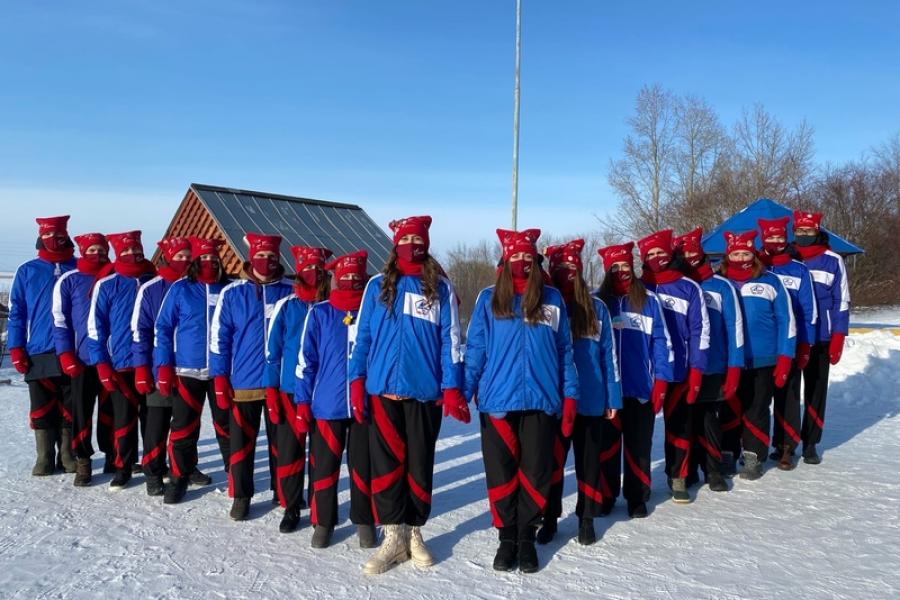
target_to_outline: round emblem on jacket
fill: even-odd
[[[552,323],[553,312],[551,308],[547,306],[543,306],[541,309],[542,317],[542,322]]]
[[[675,303],[675,299],[671,297],[667,297],[666,299],[665,297],[664,303],[666,307],[670,308],[674,307]]]
[[[710,293],[706,292],[703,293],[704,299],[704,300],[707,304],[711,304],[713,301],[713,297]]]
[[[422,315],[427,315],[431,312],[431,308],[429,304],[424,299],[416,301],[415,308],[417,314]]]
[[[783,280],[784,285],[788,287],[792,286],[794,283],[793,279],[789,277],[785,277]]]
[[[757,295],[762,295],[764,292],[764,287],[761,285],[757,284],[752,286],[751,286],[750,290],[752,294]]]
[[[641,327],[641,319],[636,316],[632,316],[634,317],[630,317],[630,323],[633,328],[640,329]]]

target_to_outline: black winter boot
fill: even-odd
[[[233,520],[238,521],[243,521],[247,519],[251,498],[234,498],[232,507],[228,516]]]
[[[110,483],[110,491],[118,491],[124,489],[130,481],[132,477],[132,473],[130,469],[126,468],[127,469],[117,470],[113,478]]]
[[[601,504],[600,512],[600,516],[608,516],[612,511],[615,504],[616,499],[604,497]]]
[[[286,509],[283,517],[280,523],[279,528],[280,533],[290,533],[296,530],[300,520],[300,509]]]
[[[724,492],[728,491],[728,487],[726,481],[718,471],[711,471],[707,473],[706,480],[710,490],[714,492]]]
[[[515,570],[517,561],[517,535],[516,526],[499,528],[499,537],[500,543],[493,562],[493,569],[499,571],[503,571],[507,572]]]
[[[732,452],[723,450],[722,455],[720,472],[723,477],[728,478],[734,477],[737,473],[737,469],[736,458]]]
[[[147,475],[146,478],[146,488],[148,496],[162,496],[164,493],[164,487],[163,478],[160,476]]]
[[[543,545],[548,543],[553,540],[554,537],[558,530],[558,523],[556,518],[544,517],[542,526],[538,531],[536,538],[536,543]]]
[[[34,429],[36,448],[36,461],[32,471],[32,476],[48,476],[54,474],[55,462],[55,454],[56,430],[42,429]]]
[[[817,465],[821,463],[821,458],[817,451],[815,443],[811,445],[804,447],[803,452],[803,460],[805,464]]]
[[[185,477],[178,478],[172,478],[165,487],[163,503],[167,504],[177,504],[184,498],[189,484],[189,479]]]
[[[581,518],[579,522],[578,542],[582,545],[590,545],[596,543],[596,534],[595,532],[592,518]]]
[[[203,473],[196,467],[193,471],[189,476],[189,484],[195,486],[206,486],[212,484],[212,478],[209,476]]]
[[[519,531],[518,540],[518,557],[519,570],[523,573],[536,573],[539,567],[538,559],[534,542],[535,538],[535,527],[528,527]]]
[[[628,502],[628,514],[630,518],[646,518],[648,515],[648,510],[645,502]]]
[[[311,539],[311,548],[322,549],[327,548],[330,544],[333,532],[333,527],[329,527],[320,525],[316,525]]]

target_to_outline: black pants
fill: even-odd
[[[173,411],[172,407],[158,406],[148,406],[143,439],[143,447],[142,468],[145,475],[150,476],[162,477],[167,472],[166,459],[166,447],[169,435]]]
[[[301,506],[303,498],[303,486],[306,461],[306,433],[300,433],[297,429],[296,408],[293,402],[293,394],[279,394],[279,402],[280,422],[276,427],[276,441],[277,455],[275,489],[280,505],[288,510],[296,510]]]
[[[668,477],[672,479],[684,478],[687,476],[690,464],[690,451],[693,434],[692,405],[688,404],[684,384],[671,383],[668,387],[664,407],[665,439],[665,468]]]
[[[554,458],[556,465],[544,517],[557,519],[561,516],[564,485],[564,468],[570,446],[574,449],[574,456],[577,490],[576,515],[580,518],[593,518],[599,516],[604,497],[602,490],[603,473],[600,458],[603,448],[604,417],[577,415],[572,434],[571,439],[564,438],[560,433],[554,446]]]
[[[229,495],[234,498],[251,498],[255,492],[254,477],[255,447],[260,426],[262,413],[265,412],[270,476],[270,487],[274,487],[275,475],[274,444],[274,429],[265,410],[265,400],[233,402],[230,414],[229,434],[230,444]]]
[[[94,406],[98,405],[97,439],[101,452],[112,453],[111,405],[107,392],[101,387],[95,367],[86,366],[81,374],[71,380],[72,413],[73,423],[73,452],[77,458],[90,458],[94,452],[92,443]]]
[[[751,369],[746,369],[742,372],[737,396],[741,399],[742,419],[742,426],[740,436],[740,445],[743,451],[755,453],[760,462],[766,462],[770,441],[769,434],[771,423],[770,406],[773,397],[774,383],[773,376],[774,366]]]
[[[130,469],[133,464],[137,462],[138,452],[138,436],[139,422],[142,435],[144,433],[146,421],[146,404],[144,396],[137,393],[134,387],[134,371],[120,371],[119,375],[125,388],[124,392],[119,390],[109,393],[113,410],[113,423],[114,429],[113,440],[115,451],[115,467],[120,470],[125,469]]]
[[[170,468],[174,477],[187,477],[196,469],[198,461],[198,444],[204,403],[208,400],[216,437],[224,465],[229,466],[230,446],[229,436],[230,418],[229,411],[220,409],[216,403],[212,381],[178,376],[178,393],[173,396],[172,419],[168,448]]]
[[[691,445],[690,464],[689,473],[696,474],[698,466],[706,474],[719,472],[722,458],[722,434],[719,415],[723,405],[721,389],[725,378],[723,374],[708,374],[703,376],[701,387],[696,403],[691,407],[693,436]]]
[[[402,524],[421,526],[425,524],[431,512],[435,447],[441,426],[442,410],[433,402],[421,402],[415,399],[393,400],[379,396],[370,396],[370,409],[373,426],[369,427],[369,446],[372,474],[371,488],[376,520],[383,524]]]
[[[522,531],[540,524],[546,507],[556,465],[553,453],[554,445],[558,442],[559,419],[540,411],[509,411],[503,419],[480,413],[482,449],[488,497],[493,518],[493,526],[499,528],[514,527]]]
[[[772,438],[772,447],[779,451],[783,445],[788,445],[792,453],[801,440],[800,434],[801,424],[800,395],[801,373],[794,361],[784,388],[774,388],[774,418]]]
[[[72,406],[71,401],[71,379],[67,376],[59,376],[28,381],[30,401],[30,409],[29,420],[32,429],[57,429],[67,423],[71,423]]]
[[[341,460],[345,449],[347,453],[347,464],[350,477],[350,521],[358,525],[371,525],[375,523],[372,504],[369,446],[369,425],[356,423],[354,419],[317,420],[310,440],[310,463],[314,466],[311,475],[313,489],[310,500],[310,520],[315,526],[334,527],[338,521],[338,502],[337,485],[339,480]]]
[[[800,437],[804,448],[808,446],[820,443],[823,432],[830,366],[829,341],[812,345],[809,363],[803,372],[804,388],[804,403],[805,407]]]
[[[601,471],[600,490],[604,497],[617,498],[621,492],[628,503],[648,502],[650,496],[651,478],[651,455],[655,416],[651,401],[641,403],[638,399],[626,396],[623,400],[623,407],[614,419],[601,421],[599,464]],[[625,468],[623,477],[622,471],[623,455]]]

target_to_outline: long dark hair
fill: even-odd
[[[429,308],[438,300],[440,279],[443,274],[441,266],[430,254],[426,254],[425,260],[423,261],[421,277],[423,295]],[[397,266],[397,258],[396,247],[391,252],[387,262],[382,272],[384,276],[382,281],[380,299],[388,307],[390,314],[393,314],[393,307],[397,292],[397,281],[402,274]]]
[[[526,321],[535,324],[542,322],[543,287],[544,283],[543,274],[539,263],[536,259],[532,265],[522,302],[522,311]],[[498,276],[492,299],[492,312],[495,317],[501,319],[507,319],[516,317],[513,308],[513,302],[515,294],[509,262],[505,261]]]
[[[647,296],[647,292],[646,288],[641,280],[635,276],[633,269],[632,272],[632,279],[627,296],[629,307],[636,312],[641,312],[646,302]],[[611,306],[616,300],[616,295],[613,290],[611,272],[607,271],[603,280],[598,294],[607,306]]]
[[[581,273],[577,272],[575,277],[574,284],[573,302],[568,306],[571,332],[574,339],[596,336],[599,332],[596,313],[588,287]]]

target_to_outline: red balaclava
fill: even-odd
[[[612,278],[612,287],[615,294],[621,296],[627,294],[633,280],[634,258],[633,254],[634,242],[627,242],[629,243],[618,245],[614,245],[599,249],[598,253],[602,259],[606,276]],[[630,271],[625,271],[619,270],[611,273],[610,270],[614,264],[623,261],[628,262],[631,267]]]
[[[674,249],[681,251],[685,273],[693,280],[699,282],[704,281],[713,276],[713,272],[709,264],[706,260],[706,255],[702,246],[702,242],[703,230],[701,226],[681,236],[676,237],[673,242]],[[697,253],[689,259],[683,254],[686,252]]]
[[[67,261],[74,256],[74,245],[68,235],[67,227],[69,215],[53,217],[40,217],[35,219],[39,230],[39,237],[36,245],[40,258],[55,263]],[[51,238],[43,239],[44,234],[53,234]]]
[[[397,264],[400,271],[406,275],[416,275],[421,273],[421,267],[428,255],[428,251],[430,244],[429,229],[433,219],[429,216],[415,216],[392,221],[389,226],[393,234],[393,242],[397,255]],[[418,235],[423,239],[423,243],[416,243],[399,245],[400,238],[410,234]]]
[[[501,229],[496,230],[502,249],[502,261],[509,264],[515,292],[519,294],[524,293],[531,270],[539,267],[536,243],[541,233],[540,229],[528,229],[521,232]],[[524,260],[511,261],[511,256],[521,252],[532,255],[533,259],[531,262]]]
[[[192,236],[189,239],[191,247],[192,261],[198,262],[197,280],[205,284],[211,284],[219,281],[221,276],[220,272],[222,268],[221,259],[219,252],[220,248],[224,245],[224,241],[216,239],[209,239]],[[215,256],[215,260],[200,260],[203,255],[211,255]]]
[[[252,233],[246,233],[245,240],[249,247],[249,266],[253,268],[247,270],[249,275],[253,276],[253,270],[264,276],[267,280],[277,277],[281,269],[280,262],[280,247],[282,239],[280,235],[271,235]],[[273,252],[274,256],[262,258],[254,258],[255,254],[262,251]]]
[[[181,251],[191,249],[191,243],[189,239],[184,237],[171,237],[161,240],[157,244],[163,255],[166,265],[158,269],[159,274],[167,281],[174,282],[182,277],[190,264],[191,260],[175,259],[174,257]]]
[[[79,235],[73,238],[79,249],[80,257],[77,262],[77,268],[80,272],[93,275],[97,275],[109,262],[109,245],[105,236],[100,233],[90,233]],[[93,245],[100,245],[104,247],[105,251],[100,253],[92,254],[87,254],[87,250]]]
[[[572,301],[574,294],[575,280],[583,271],[582,251],[585,243],[583,239],[576,239],[562,245],[548,246],[543,253],[548,258],[550,275],[554,284],[560,291],[567,302]],[[575,266],[574,270],[565,266],[565,264],[571,264]]]
[[[116,272],[122,275],[130,277],[136,277],[145,273],[155,272],[153,265],[145,259],[141,238],[141,231],[135,230],[122,233],[108,234],[107,238],[116,255],[114,266]],[[124,255],[121,253],[130,249],[132,253]]]
[[[729,232],[725,232],[724,235],[726,241],[725,260],[727,267],[727,274],[730,279],[741,281],[745,281],[751,278],[753,263],[753,256],[748,260],[737,262],[728,258],[729,253],[740,250],[748,250],[756,255],[754,240],[757,235],[757,231],[752,230],[736,234]]]
[[[757,221],[761,234],[761,238],[763,251],[760,255],[760,259],[766,264],[770,266],[774,264],[779,265],[784,264],[790,261],[790,255],[786,253],[787,245],[787,229],[790,218],[786,216],[781,218],[772,220],[760,219]],[[766,238],[783,236],[786,240],[782,242],[765,242]]]
[[[334,288],[329,296],[329,303],[340,311],[354,311],[359,309],[367,280],[367,250],[359,250],[339,257],[325,265],[325,269],[334,272],[333,280]],[[354,274],[360,277],[347,280],[341,278],[347,274]]]
[[[795,248],[804,260],[823,254],[829,247],[825,244],[819,243],[817,239],[813,239],[805,240],[795,234]],[[814,228],[818,234],[821,230],[822,214],[802,211],[795,211],[793,219],[794,221],[794,229],[801,228]]]
[[[326,248],[306,246],[292,246],[291,251],[294,257],[295,269],[297,276],[294,287],[295,294],[306,303],[314,302],[318,292],[318,288],[326,276],[325,269],[325,261],[333,255],[332,251]],[[312,265],[316,268],[309,270],[303,270]]]
[[[673,233],[671,229],[666,229],[654,233],[642,239],[637,242],[643,266],[642,279],[645,283],[654,284],[668,283],[679,279],[682,274],[670,268],[673,254]],[[648,260],[646,255],[654,248],[661,248],[666,253]]]

